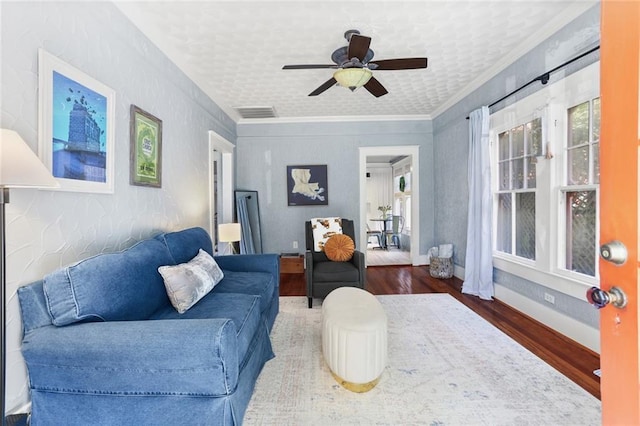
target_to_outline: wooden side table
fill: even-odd
[[[289,254],[281,254],[280,261],[280,273],[295,274],[304,273],[304,255],[296,254],[295,255]]]

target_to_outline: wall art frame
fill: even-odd
[[[130,184],[133,185],[161,188],[162,182],[162,120],[140,108],[135,105],[131,105],[130,122]]]
[[[78,192],[114,193],[115,121],[115,91],[107,86],[53,55],[43,49],[38,49],[39,91],[39,147],[38,151],[40,158],[61,186],[55,190]]]
[[[328,205],[328,184],[327,165],[292,165],[287,167],[287,194],[288,206]]]

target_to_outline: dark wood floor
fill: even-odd
[[[366,289],[375,295],[395,294],[448,293],[498,328],[590,393],[600,399],[600,379],[592,373],[599,368],[599,355],[596,353],[499,301],[484,301],[476,297],[467,295],[461,293],[462,281],[456,278],[441,280],[430,277],[428,267],[394,266],[377,266],[367,268]],[[304,274],[281,274],[280,296],[305,296]]]

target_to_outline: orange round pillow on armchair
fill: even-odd
[[[352,258],[355,248],[354,241],[348,235],[342,234],[335,234],[327,240],[324,246],[324,251],[326,255],[330,260],[342,262],[350,260]]]

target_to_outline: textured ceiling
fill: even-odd
[[[119,8],[205,92],[234,120],[241,121],[235,107],[273,107],[278,117],[285,119],[378,116],[404,117],[408,116],[433,117],[596,2],[588,0],[522,1],[450,1],[233,1],[134,1],[116,2]],[[371,47],[377,59],[428,56],[428,69],[372,72],[390,93],[376,99],[363,88],[354,92],[335,86],[317,97],[306,96],[332,76],[332,69],[300,70],[281,70],[284,64],[331,64],[330,54],[337,48],[346,45],[343,33],[352,28],[372,38]]]

